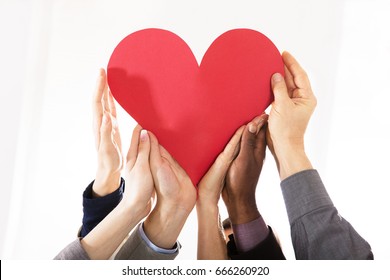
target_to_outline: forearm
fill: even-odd
[[[79,237],[84,237],[97,225],[119,204],[122,199],[125,185],[123,178],[121,184],[117,187],[115,191],[103,197],[94,197],[93,193],[94,181],[87,187],[83,194],[83,214],[82,227],[79,234]]]
[[[311,163],[306,154],[303,143],[294,143],[288,142],[286,143],[275,144],[275,148],[276,160],[278,164],[280,179],[283,180],[288,177],[301,171],[307,170],[313,168]]]
[[[181,231],[189,215],[188,211],[181,209],[171,207],[167,208],[163,206],[157,204],[144,223],[144,231],[146,235],[152,243],[158,247],[166,249],[170,249],[174,247]]]
[[[108,259],[112,255],[132,229],[138,224],[142,217],[136,217],[132,211],[132,207],[128,207],[122,201],[114,210],[91,231],[85,238],[81,240],[81,244],[91,259]]]
[[[197,258],[200,260],[215,260],[228,259],[227,255],[227,251],[225,238],[222,229],[219,213],[218,206],[211,206],[207,205],[203,206],[198,203],[197,206],[198,228],[198,241]]]

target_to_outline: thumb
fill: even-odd
[[[240,155],[242,155],[245,157],[249,157],[253,155],[255,151],[264,146],[264,138],[262,134],[263,127],[267,124],[268,114],[263,114],[255,118],[249,123],[247,125],[247,129],[243,133],[241,143],[240,151]]]
[[[109,113],[105,112],[104,112],[100,129],[100,146],[103,145],[105,145],[112,142],[112,122]]]
[[[222,153],[220,153],[215,162],[216,168],[224,170],[229,168],[231,163],[239,153],[241,138],[245,129],[246,126],[241,126],[235,133],[226,146]]]
[[[242,134],[244,130],[245,126],[241,126],[235,133],[229,142],[226,146],[223,152],[220,153],[214,163],[200,181],[199,186],[203,185],[210,186],[222,185],[224,179],[229,168],[231,163],[237,155],[239,151],[239,146],[241,139]]]
[[[149,165],[150,145],[150,140],[148,132],[146,130],[142,130],[140,134],[140,136],[138,148],[138,153],[137,157],[136,164],[145,164]]]
[[[275,100],[276,103],[285,102],[285,101],[290,99],[289,95],[288,94],[288,90],[285,81],[283,77],[280,73],[274,73],[271,79],[271,85]]]

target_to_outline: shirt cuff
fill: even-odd
[[[268,234],[269,234],[269,230],[261,215],[260,217],[250,222],[243,224],[232,225],[233,232],[236,245],[238,252],[246,252],[256,247],[260,243],[267,238]]]
[[[176,242],[173,249],[167,249],[161,248],[152,243],[146,235],[143,228],[143,222],[139,228],[139,232],[141,237],[152,250],[158,253],[167,254],[173,254],[177,252],[178,250],[178,243]]]
[[[332,202],[316,169],[311,169],[309,170],[305,170],[292,175],[281,182],[282,193],[284,198],[288,216],[290,224],[292,224],[299,218],[313,211],[322,207],[333,206]]]

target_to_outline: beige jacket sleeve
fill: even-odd
[[[63,249],[54,259],[55,260],[90,260],[89,256],[88,255],[82,246],[80,241],[81,239],[82,238],[78,238]]]

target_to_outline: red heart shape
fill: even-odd
[[[113,95],[118,102],[142,127],[153,132],[161,143],[187,172],[194,184],[198,183],[238,128],[263,112],[273,100],[270,84],[270,78],[274,72],[284,73],[284,65],[279,52],[272,42],[264,35],[256,31],[248,29],[237,29],[228,31],[217,38],[208,49],[199,66],[190,48],[180,37],[169,31],[158,29],[145,29],[131,34],[124,38],[115,49],[108,64],[108,83]]]

